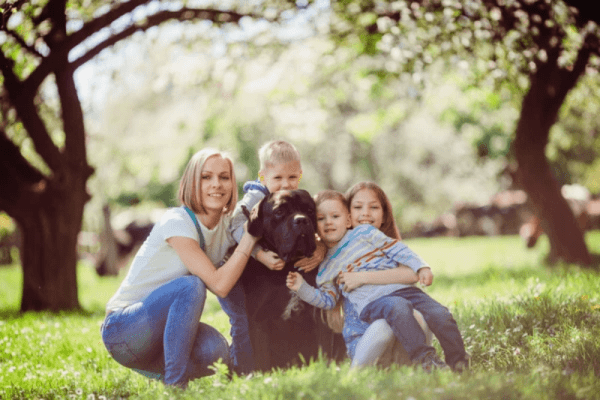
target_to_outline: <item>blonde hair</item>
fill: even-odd
[[[230,214],[234,209],[238,199],[237,186],[232,160],[230,154],[211,148],[206,148],[195,153],[191,158],[188,163],[180,181],[178,196],[179,201],[184,205],[191,209],[193,212],[202,214],[206,212],[202,203],[201,175],[204,165],[209,158],[217,156],[226,160],[229,166],[232,183],[232,191],[230,199],[228,203],[223,210],[223,214]]]
[[[374,193],[381,204],[383,213],[382,224],[380,230],[390,238],[401,240],[400,233],[394,219],[391,203],[383,190],[376,184],[372,182],[364,181],[356,184],[347,190],[345,196],[347,201],[348,207],[351,207],[352,200],[358,192],[364,189],[370,190]]]
[[[300,154],[294,145],[282,140],[274,140],[266,143],[260,148],[258,152],[261,171],[273,165],[296,161],[300,163],[301,161]]]

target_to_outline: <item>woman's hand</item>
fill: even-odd
[[[284,260],[281,259],[276,253],[262,249],[257,252],[256,256],[256,260],[257,260],[267,267],[268,269],[273,270],[280,270],[284,268],[285,264]]]
[[[286,278],[286,286],[291,290],[295,292],[297,292],[302,284],[304,280],[300,273],[294,272],[289,272]]]
[[[306,257],[296,262],[295,267],[305,272],[308,272],[319,266],[325,256],[327,249],[325,245],[322,241],[319,240],[316,242],[317,246],[315,251],[311,257]]]

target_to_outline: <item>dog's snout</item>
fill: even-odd
[[[309,222],[308,218],[306,216],[302,215],[296,215],[295,217],[294,215],[293,223],[298,226],[305,225],[307,225]]]

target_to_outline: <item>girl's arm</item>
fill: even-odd
[[[419,276],[411,269],[405,266],[401,265],[399,267],[385,270],[374,271],[346,272],[340,272],[339,278],[339,282],[345,285],[345,290],[349,292],[365,284],[372,284],[376,285],[381,284],[389,284],[393,283],[408,284],[413,284],[419,281]]]
[[[204,282],[208,289],[216,295],[222,298],[226,296],[240,277],[247,262],[251,252],[258,239],[245,232],[242,237],[237,248],[226,263],[217,269],[200,247],[198,241],[190,238],[177,236],[168,238],[167,242],[177,253],[191,274],[198,276]]]
[[[338,300],[338,291],[336,286],[330,282],[324,284],[316,288],[305,282],[301,274],[294,272],[289,272],[286,281],[286,286],[297,293],[300,298],[306,302],[318,308],[329,310],[335,307]]]

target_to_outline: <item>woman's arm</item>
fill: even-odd
[[[189,271],[194,275],[198,276],[205,284],[210,291],[221,298],[226,296],[235,284],[241,275],[252,250],[258,239],[245,232],[241,239],[239,244],[234,252],[226,263],[218,269],[214,266],[208,257],[200,248],[198,241],[190,238],[177,236],[171,237],[166,242],[175,250]]]
[[[411,269],[405,266],[401,265],[399,267],[385,270],[374,271],[346,272],[340,272],[339,281],[340,283],[345,285],[345,291],[349,292],[365,284],[389,284],[394,283],[409,284],[413,284],[419,281],[418,275]]]

